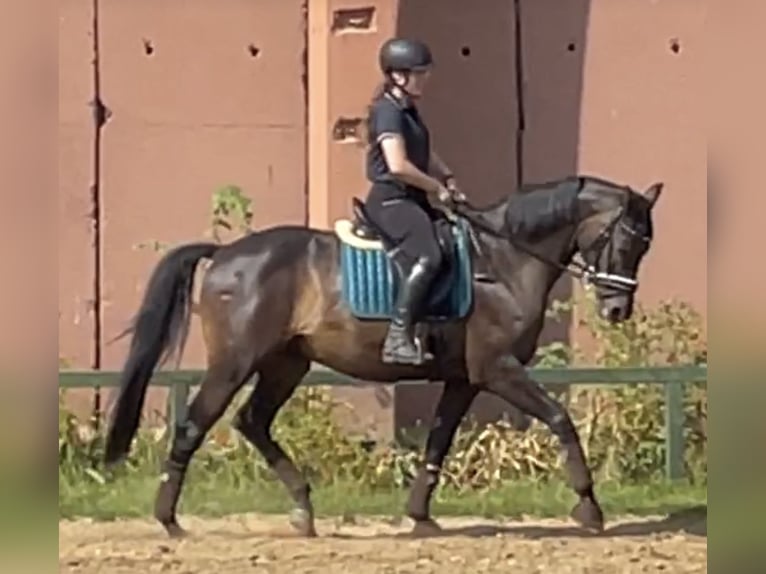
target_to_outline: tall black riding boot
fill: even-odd
[[[408,276],[403,278],[395,305],[392,320],[383,346],[382,359],[383,363],[393,363],[419,365],[433,358],[430,354],[423,351],[420,341],[415,338],[414,327],[416,314],[428,291],[435,274],[435,271],[430,263],[421,259],[413,265]]]

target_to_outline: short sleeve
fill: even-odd
[[[375,140],[377,140],[384,134],[393,134],[404,135],[404,124],[402,116],[402,111],[392,104],[383,99],[376,103],[373,109],[373,120],[372,125],[373,127]]]

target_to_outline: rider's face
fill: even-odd
[[[409,93],[416,97],[422,96],[426,85],[430,76],[430,69],[419,71],[414,71],[410,73],[408,82],[406,88]]]
[[[422,96],[427,82],[430,76],[431,70],[429,69],[413,71],[407,74],[394,73],[394,79],[396,84],[404,88],[411,96],[416,97]]]

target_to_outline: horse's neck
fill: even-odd
[[[516,300],[524,300],[526,304],[534,307],[547,304],[548,294],[563,272],[561,268],[542,260],[519,248],[509,241],[482,233],[479,238],[483,256],[488,260],[491,272],[502,285],[511,292]],[[572,257],[572,239],[574,232],[574,226],[565,226],[543,239],[534,241],[526,241],[520,238],[518,242],[532,252],[550,261],[566,267],[570,262]]]

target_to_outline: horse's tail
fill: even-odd
[[[132,439],[137,429],[149,381],[155,368],[175,353],[180,358],[188,331],[191,313],[191,302],[196,266],[202,258],[210,258],[220,247],[212,243],[195,243],[178,247],[167,253],[156,266],[149,280],[142,303],[130,327],[117,338],[133,333],[128,356],[120,378],[120,389],[107,435],[104,459],[107,465],[116,464],[128,454]]]

